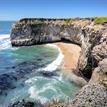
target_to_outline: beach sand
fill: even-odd
[[[61,70],[69,80],[75,83],[80,86],[83,86],[87,84],[87,81],[83,78],[76,75],[75,75],[73,71],[76,70],[78,63],[79,55],[80,57],[81,48],[77,45],[69,43],[57,42],[59,43],[55,43],[55,45],[56,45],[61,49],[62,53],[64,56],[64,58],[61,65],[60,64],[60,68],[63,70]]]
[[[58,42],[59,43],[54,43],[61,49],[63,56],[64,54],[64,58],[62,63],[61,66],[62,69],[70,72],[75,69],[76,69],[79,57],[81,49],[78,45],[68,43]]]

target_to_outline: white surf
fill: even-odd
[[[57,58],[50,64],[46,66],[46,67],[41,69],[41,70],[46,71],[50,71],[51,72],[56,70],[61,63],[64,57],[64,55],[62,53],[61,49],[57,46],[53,44],[48,44],[46,45],[54,48],[57,48],[59,52],[59,54]]]

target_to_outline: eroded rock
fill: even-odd
[[[99,84],[93,84],[91,85],[87,85],[82,88],[79,93],[76,97],[72,102],[71,104],[72,106],[70,107],[107,107],[107,90],[103,85]]]
[[[38,101],[33,102],[29,101],[21,100],[23,101],[18,101],[14,103],[9,105],[8,107],[43,107],[43,105]]]

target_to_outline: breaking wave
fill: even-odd
[[[47,102],[49,100],[47,98],[39,95],[39,91],[37,90],[36,89],[36,88],[32,86],[32,88],[31,86],[29,90],[28,91],[29,95],[30,93],[30,98],[38,100],[43,104]]]
[[[64,55],[62,53],[61,49],[57,46],[53,44],[48,44],[46,45],[54,48],[57,48],[59,52],[59,54],[57,58],[50,64],[46,66],[46,67],[41,69],[41,70],[46,71],[50,71],[51,72],[56,70],[61,63],[64,57]]]
[[[0,50],[2,50],[6,49],[11,48],[10,35],[8,34],[4,34],[0,35]]]
[[[0,50],[10,49],[14,50],[19,49],[15,47],[13,48],[12,49],[10,38],[10,34],[0,34]]]

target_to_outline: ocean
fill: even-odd
[[[23,47],[13,47],[11,46],[10,37],[10,33],[12,26],[15,22],[13,21],[0,21],[0,107],[7,107],[11,104],[13,103],[24,99],[26,101],[35,101],[35,100],[39,101],[43,104],[49,101],[54,97],[58,98],[56,99],[61,99],[70,98],[70,99],[74,98],[74,97],[76,93],[79,89],[80,88],[66,78],[64,76],[61,72],[61,71],[58,67],[61,63],[64,57],[60,49],[56,46],[52,44],[39,45]]]

